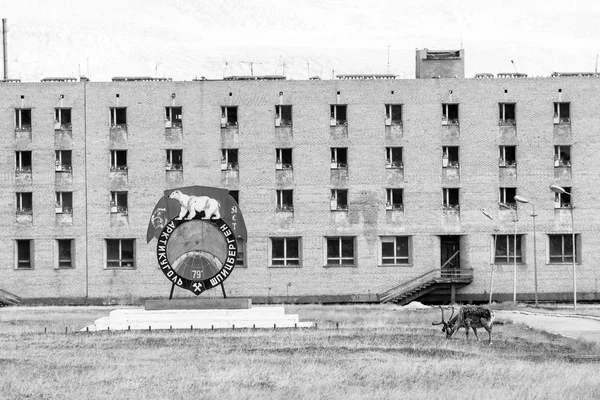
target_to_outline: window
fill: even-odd
[[[16,240],[16,269],[32,269],[33,267],[32,257],[33,253],[33,240]]]
[[[235,201],[239,206],[239,190],[229,190],[229,194]]]
[[[386,191],[386,210],[403,210],[403,189],[397,188],[393,189],[389,187]]]
[[[393,168],[398,168],[403,169],[403,159],[402,155],[403,149],[402,147],[386,147],[386,168],[390,169]]]
[[[61,171],[67,171],[67,172],[72,170],[72,150],[55,150],[55,170],[60,172]]]
[[[571,187],[563,187],[564,189],[567,193],[555,193],[555,208],[571,208],[572,204],[572,196]]]
[[[516,146],[499,146],[499,167],[516,167]]]
[[[346,169],[348,165],[347,162],[347,148],[331,148],[331,169]]]
[[[55,121],[54,130],[72,130],[71,113],[71,108],[55,108]]]
[[[271,238],[272,250],[272,265],[291,266],[296,266],[300,265],[300,238],[290,238],[286,237],[284,238]]]
[[[571,159],[570,154],[571,150],[571,146],[559,145],[561,146],[554,146],[554,167],[571,167]]]
[[[275,108],[276,113],[275,120],[275,127],[286,126],[292,126],[292,105],[276,105]]]
[[[554,102],[554,124],[570,124],[570,103]]]
[[[68,214],[72,214],[73,210],[72,192],[56,192],[56,201],[55,210],[58,215],[63,213]]]
[[[293,190],[276,190],[277,202],[277,208],[276,206],[277,211],[293,211]]]
[[[32,192],[16,192],[16,210],[17,214],[32,214]]]
[[[127,128],[127,116],[125,107],[114,107],[110,109],[110,123],[112,128]]]
[[[443,164],[443,168],[459,168],[459,146],[443,146],[443,154],[442,158]]]
[[[237,241],[238,249],[236,262],[236,266],[245,266],[247,265],[246,261],[245,256],[246,245],[244,240],[238,236]]]
[[[57,239],[58,268],[73,268],[74,266],[72,255],[76,252],[73,251],[74,241],[73,239]]]
[[[111,213],[118,213],[127,214],[128,210],[127,201],[128,193],[124,191],[111,191],[111,204],[110,202],[111,209]]]
[[[386,236],[381,238],[381,264],[385,265],[396,264],[410,264],[409,251],[409,236]]]
[[[458,125],[459,121],[458,104],[442,104],[442,125]]]
[[[499,103],[499,125],[516,125],[516,118],[515,109],[516,105],[513,103]]]
[[[235,170],[239,169],[238,158],[238,149],[222,149],[221,170]]]
[[[166,159],[165,170],[183,170],[182,155],[182,150],[167,149],[166,152]]]
[[[452,209],[459,210],[459,188],[443,188],[443,209]]]
[[[355,252],[354,237],[329,237],[325,240],[327,241],[327,252],[326,254],[328,266],[347,265],[355,265]]]
[[[225,107],[224,105],[221,109],[221,128],[235,127],[239,126],[238,125],[238,112],[237,107],[233,106]]]
[[[31,109],[23,109],[17,108],[19,109],[15,109],[15,126],[16,130],[27,131],[31,131],[31,127],[32,123],[31,118]]]
[[[332,192],[331,201],[331,210],[333,211],[337,210],[346,211],[348,210],[348,200],[347,202],[348,194],[348,189],[332,189],[331,194]]]
[[[513,187],[500,187],[499,190],[499,203],[513,209],[517,209],[517,202],[513,199],[517,194],[517,189]]]
[[[343,126],[347,125],[347,105],[330,105],[330,126]]]
[[[573,263],[573,255],[575,251],[575,261],[580,262],[580,234],[575,234],[575,250],[573,247],[573,238],[572,234],[548,234],[549,242],[549,263]]]
[[[128,167],[127,166],[127,150],[111,150],[111,161],[110,170],[113,171],[120,171],[118,170],[126,171]]]
[[[292,169],[292,148],[277,148],[276,151],[276,170],[287,169]]]
[[[165,124],[165,128],[182,128],[182,107],[166,107]]]
[[[495,263],[502,264],[509,264],[515,262],[515,236],[516,238],[516,263],[523,263],[522,252],[522,235],[496,235],[495,239],[496,243],[495,259]]]
[[[398,125],[402,124],[402,104],[385,104],[385,126]]]
[[[135,239],[106,239],[106,251],[107,259],[106,268],[135,268]]]
[[[15,154],[16,168],[16,172],[32,172],[32,151],[16,151]]]

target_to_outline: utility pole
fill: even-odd
[[[259,62],[242,61],[240,62],[248,64],[250,65],[251,75],[251,76],[255,76],[253,74],[253,65],[256,64],[263,64]]]

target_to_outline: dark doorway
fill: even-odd
[[[444,235],[440,236],[441,262],[442,275],[451,275],[456,272],[460,269],[460,236],[454,235]]]

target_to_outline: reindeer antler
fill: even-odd
[[[442,313],[442,318],[441,322],[436,323],[432,323],[432,325],[439,325],[444,324],[445,327],[447,324],[447,323],[444,319],[444,310],[440,305],[439,307]]]

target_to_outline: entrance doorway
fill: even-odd
[[[440,235],[441,262],[442,276],[451,276],[460,269],[460,236],[456,235]]]

